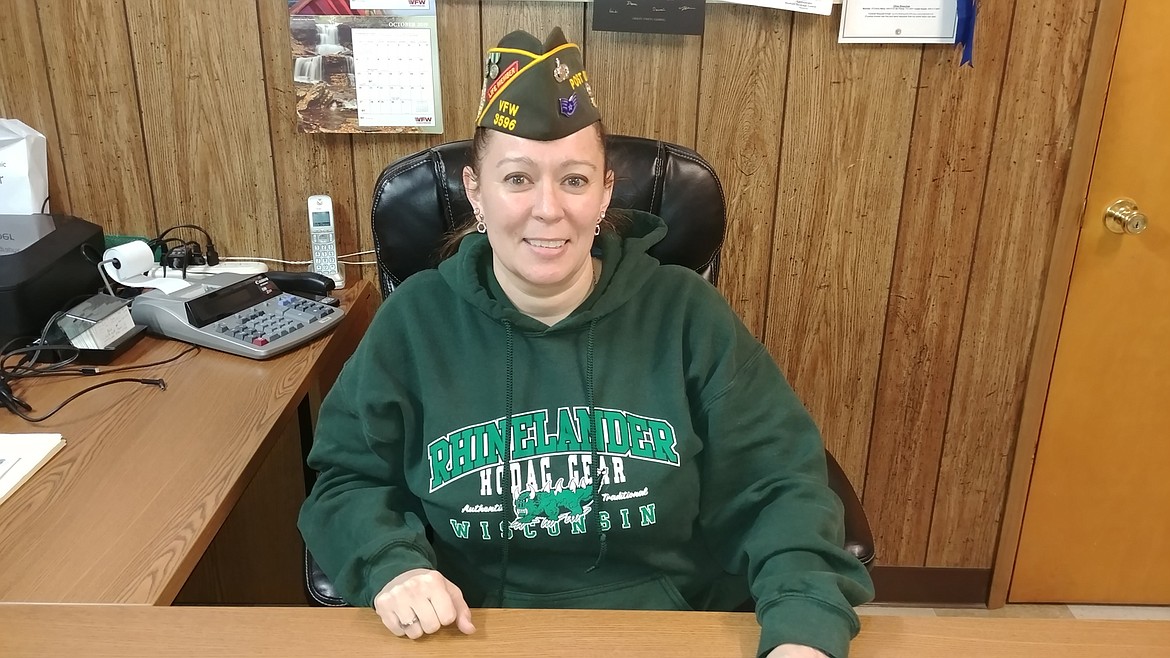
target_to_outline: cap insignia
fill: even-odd
[[[567,98],[559,98],[559,110],[562,115],[568,117],[573,115],[577,108],[577,94],[575,93]]]
[[[567,65],[561,62],[559,58],[555,58],[555,62],[556,64],[553,73],[554,79],[559,83],[565,82],[569,77],[570,73]]]

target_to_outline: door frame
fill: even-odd
[[[1086,203],[1125,6],[1125,0],[1099,0],[1069,166],[1055,231],[1029,367],[1003,511],[987,604],[989,608],[1000,608],[1006,603],[1019,544],[1024,513],[1049,385],[1054,365],[1059,335],[1073,268],[1082,219],[1093,220],[1087,216]]]

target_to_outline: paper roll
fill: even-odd
[[[102,260],[113,261],[105,265],[107,274],[116,281],[125,283],[125,279],[137,275],[145,275],[155,264],[153,251],[145,242],[137,240],[105,250]]]
[[[107,275],[113,280],[123,285],[138,288],[155,288],[169,294],[183,289],[192,284],[184,280],[159,277],[152,277],[147,274],[155,265],[153,250],[143,241],[133,241],[106,250],[103,255],[103,267]]]

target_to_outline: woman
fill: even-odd
[[[601,120],[579,50],[556,28],[544,44],[525,32],[514,32],[488,53],[472,165],[462,174],[474,215],[453,257],[407,280],[388,298],[321,408],[310,465],[321,473],[299,519],[307,545],[347,601],[373,607],[393,634],[415,639],[450,624],[474,633],[470,606],[731,610],[753,597],[761,627],[760,655],[844,658],[859,625],[851,607],[872,597],[872,585],[862,565],[842,548],[842,508],[827,484],[823,448],[815,427],[769,357],[714,288],[688,269],[661,265],[645,252],[666,233],[660,218],[629,211],[618,235],[606,217],[614,178],[606,165]]]

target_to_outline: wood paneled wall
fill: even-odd
[[[1031,346],[1063,186],[1098,0],[985,0],[981,5],[974,68],[959,68],[958,52],[946,46],[838,45],[837,19],[730,4],[709,5],[705,36],[645,36],[591,31],[591,3],[438,0],[445,136],[296,134],[286,0],[220,4],[174,0],[0,0],[0,116],[20,118],[49,137],[52,208],[97,221],[110,233],[151,235],[178,223],[207,226],[224,255],[306,258],[308,251],[304,204],[310,193],[331,193],[338,214],[340,254],[371,248],[369,212],[373,182],[386,163],[434,143],[470,137],[484,47],[514,28],[542,34],[555,24],[579,39],[610,131],[657,137],[694,147],[714,164],[726,187],[730,216],[721,289],[755,334],[764,341],[822,427],[828,445],[861,492],[877,538],[881,564],[991,567]]]

